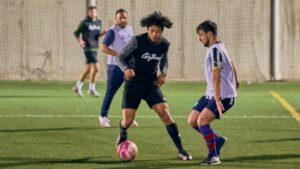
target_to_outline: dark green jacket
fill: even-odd
[[[98,45],[100,33],[102,32],[102,21],[97,18],[94,22],[90,17],[86,17],[80,24],[76,31],[74,33],[75,37],[78,38],[79,38],[80,34],[82,34],[82,38],[85,43],[85,47],[84,50],[89,50],[98,49]]]

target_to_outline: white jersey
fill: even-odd
[[[209,98],[213,98],[215,96],[213,88],[212,75],[213,77],[212,70],[219,69],[220,69],[221,77],[220,75],[221,81],[221,98],[232,98],[237,96],[236,87],[236,81],[234,72],[230,57],[229,56],[225,47],[221,42],[217,42],[208,48],[206,53],[205,62],[204,69],[205,67],[205,77],[207,85],[206,91],[205,95]]]
[[[115,37],[113,43],[108,47],[114,50],[118,53],[124,48],[134,35],[132,27],[129,25],[128,24],[125,28],[121,28],[115,25],[114,25],[109,29],[112,29],[114,32]],[[112,65],[117,65],[116,61],[116,57],[114,56],[108,55],[107,64]]]

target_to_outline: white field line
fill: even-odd
[[[22,114],[14,115],[4,114],[0,114],[0,118],[98,118],[98,116],[96,115],[87,115],[73,114],[67,115],[69,114],[59,115],[47,115],[39,114],[41,115],[33,114]],[[244,115],[242,116],[225,116],[222,118],[229,119],[292,119],[295,117],[287,116],[275,116],[269,115],[271,116],[261,115],[252,115],[250,116]],[[158,118],[158,116],[153,115],[138,115],[135,117],[140,118],[146,118],[144,119],[150,118],[148,119]],[[180,115],[174,115],[173,117],[176,118],[185,119],[187,118],[187,114],[186,116]],[[121,115],[109,115],[109,118],[121,118]]]

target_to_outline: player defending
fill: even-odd
[[[127,130],[134,120],[136,111],[142,99],[145,100],[150,108],[154,109],[162,121],[166,126],[167,131],[172,139],[178,150],[180,158],[184,160],[191,160],[192,156],[186,151],[184,149],[182,145],[180,135],[176,124],[169,111],[168,105],[159,87],[165,83],[168,65],[168,57],[167,55],[170,43],[162,35],[165,26],[167,28],[172,28],[172,22],[166,17],[159,12],[154,12],[146,17],[142,18],[140,23],[142,27],[147,27],[147,33],[135,36],[132,39],[126,47],[121,52],[118,56],[117,62],[124,72],[126,80],[123,93],[122,114],[122,119],[120,125],[120,133],[117,142],[119,144],[127,139]],[[160,70],[160,74],[157,76],[158,66]]]
[[[86,56],[86,66],[75,86],[73,89],[78,95],[79,97],[83,97],[82,91],[82,87],[85,79],[90,73],[90,80],[88,93],[93,96],[98,97],[101,95],[96,91],[95,84],[97,72],[99,71],[99,64],[97,60],[97,54],[99,37],[106,33],[104,32],[106,31],[102,31],[102,22],[97,17],[97,11],[95,6],[90,6],[88,9],[88,15],[85,20],[83,20],[80,24],[78,28],[74,33],[75,36],[81,48],[83,48],[85,56]],[[80,38],[80,34],[82,35]]]
[[[110,126],[110,122],[108,118],[109,108],[113,98],[115,94],[120,87],[124,81],[124,73],[119,67],[116,62],[116,55],[126,46],[133,36],[133,31],[132,27],[128,23],[128,12],[124,9],[118,9],[115,14],[115,24],[111,26],[111,28],[107,30],[105,37],[103,41],[100,46],[101,51],[107,55],[107,75],[108,79],[107,80],[106,93],[102,103],[101,110],[99,118],[100,127],[106,128]],[[138,123],[134,120],[133,125],[134,127],[138,126]]]
[[[235,104],[235,97],[237,97],[236,89],[239,85],[237,78],[235,69],[231,60],[228,54],[224,45],[218,40],[217,35],[217,25],[213,22],[208,20],[201,23],[196,29],[196,31],[199,36],[199,41],[206,47],[208,47],[206,54],[205,61],[205,75],[207,86],[206,90],[205,95],[200,98],[194,106],[188,117],[188,123],[201,134],[206,142],[208,150],[208,155],[207,159],[202,162],[201,165],[209,165],[220,164],[221,162],[219,158],[220,150],[224,144],[227,138],[219,136],[210,126],[210,123],[215,119],[221,119],[222,115]]]

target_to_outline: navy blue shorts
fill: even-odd
[[[163,95],[159,87],[155,84],[154,83],[145,85],[141,85],[135,84],[125,83],[123,95],[122,105],[122,109],[127,108],[137,109],[142,99],[145,100],[149,107],[152,108],[153,105],[166,102],[166,100]]]
[[[86,59],[86,64],[94,64],[98,62],[97,57],[97,51],[95,51],[85,50],[84,52]]]
[[[202,112],[203,109],[206,108],[213,112],[216,118],[216,119],[220,119],[219,114],[215,100],[216,99],[209,99],[205,96],[203,96],[197,101],[193,107],[193,110],[195,110],[199,112]],[[235,102],[235,98],[223,98],[225,99],[221,99],[222,104],[223,104],[225,111],[224,109],[223,114],[233,106]]]

